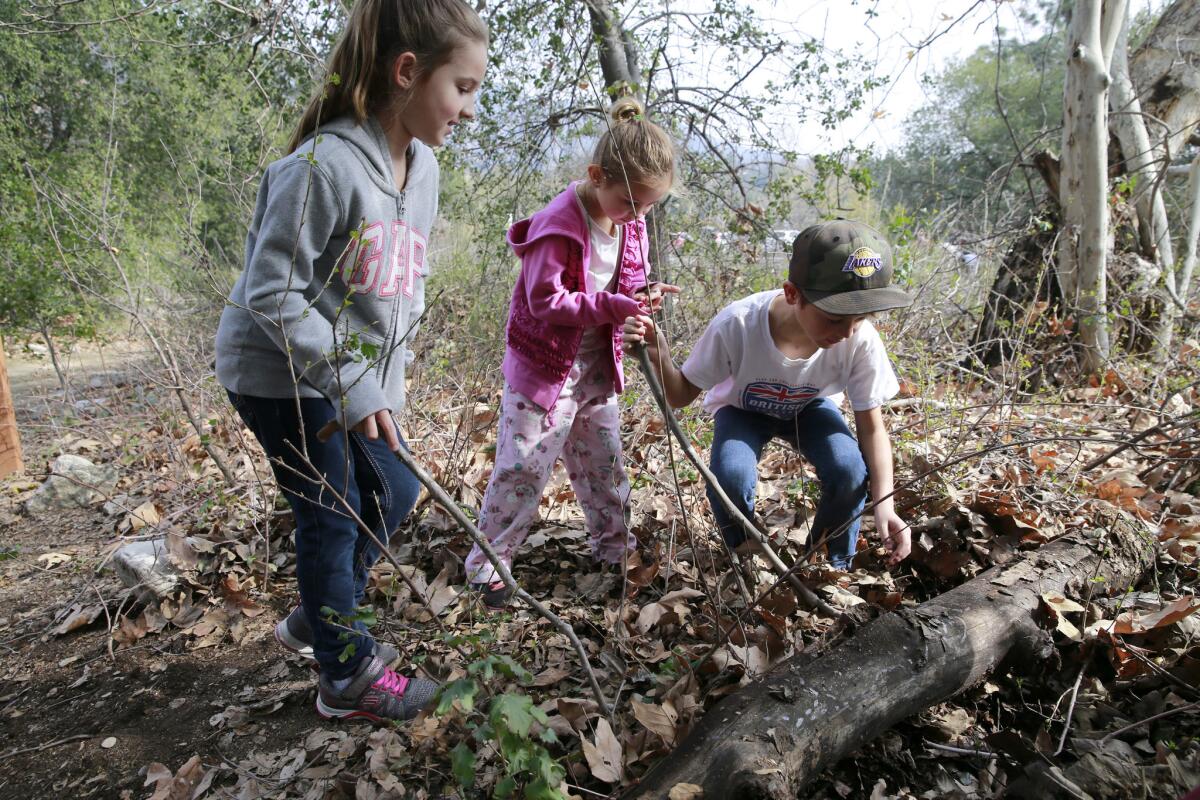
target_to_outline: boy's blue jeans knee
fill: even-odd
[[[821,485],[821,496],[811,528],[812,541],[821,541],[826,535],[830,559],[838,567],[847,567],[855,552],[861,515],[868,493],[867,469],[857,442],[837,407],[827,399],[821,398],[810,403],[793,419],[781,419],[731,406],[723,407],[716,412],[710,466],[721,487],[742,513],[752,520],[758,473],[757,468],[764,446],[773,438],[778,437],[792,444],[815,468]],[[740,524],[732,520],[710,487],[708,496],[723,537],[730,547],[735,547],[746,538]]]
[[[333,680],[350,676],[363,658],[373,653],[375,645],[362,622],[355,623],[356,635],[326,622],[320,611],[326,607],[347,618],[363,601],[369,570],[382,553],[367,534],[361,530],[349,510],[355,513],[384,543],[410,513],[419,494],[419,482],[381,439],[370,440],[358,433],[338,434],[321,443],[316,433],[338,415],[329,400],[313,398],[275,399],[252,397],[229,392],[231,402],[264,449],[295,516],[296,569],[302,605],[314,632],[314,653],[323,673]],[[338,660],[350,643],[355,651],[344,661]],[[324,486],[313,473],[315,468],[333,489]]]

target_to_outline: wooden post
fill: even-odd
[[[6,362],[2,340],[0,340],[0,479],[23,469],[22,454],[16,422],[14,405],[9,383]]]

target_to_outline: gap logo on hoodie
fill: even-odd
[[[404,220],[393,220],[389,222],[378,221],[362,225],[337,263],[337,270],[349,291],[360,294],[376,293],[381,298],[391,297],[402,291],[405,297],[413,297],[415,278],[423,272],[427,241],[420,231],[407,225]]]

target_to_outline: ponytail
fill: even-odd
[[[669,135],[658,125],[646,119],[644,107],[633,97],[627,96],[618,100],[609,111],[610,123],[598,142],[592,157],[592,163],[598,165],[610,180],[652,180],[665,177],[673,179],[675,171],[675,146]]]
[[[487,27],[475,11],[462,0],[356,0],[345,27],[331,53],[321,81],[311,97],[288,144],[288,152],[292,152],[319,127],[334,118],[350,115],[361,125],[371,112],[394,98],[389,76],[395,60],[401,53],[410,52],[415,55],[420,78],[450,60],[456,48],[467,42],[488,43]]]

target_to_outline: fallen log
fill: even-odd
[[[1137,522],[1121,517],[1107,530],[1081,532],[1064,537],[1004,566],[992,568],[959,587],[915,607],[901,609],[873,620],[837,647],[816,658],[795,657],[782,664],[761,681],[743,689],[713,707],[673,753],[652,769],[624,798],[665,798],[676,784],[687,783],[703,787],[703,797],[733,800],[794,798],[807,781],[901,721],[980,682],[1005,659],[1031,661],[1046,657],[1052,649],[1051,635],[1036,622],[1040,594],[1050,592],[1082,597],[1124,590],[1142,574],[1152,559],[1152,542]]]

